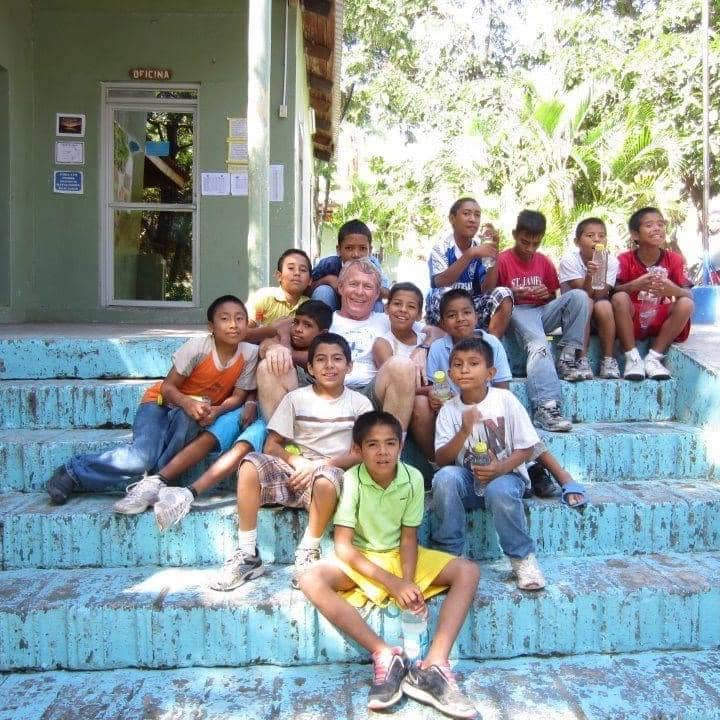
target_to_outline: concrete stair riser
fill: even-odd
[[[541,433],[548,447],[576,478],[596,481],[639,480],[661,477],[691,478],[716,477],[717,467],[707,459],[702,430],[692,426],[671,422],[637,423],[611,423],[577,424],[570,433]],[[131,430],[0,430],[0,492],[41,490],[56,467],[75,454],[108,450],[131,439]],[[203,469],[198,468],[192,477]]]
[[[340,635],[289,585],[290,569],[272,565],[269,574],[230,594],[217,593],[206,588],[212,571],[171,569],[56,571],[6,571],[0,578],[0,669],[109,669],[121,667],[184,667],[196,665],[309,664],[366,659],[366,653]],[[712,649],[720,643],[717,604],[720,600],[720,559],[717,554],[686,554],[622,558],[545,560],[543,565],[550,585],[542,594],[517,592],[504,561],[482,564],[483,579],[455,648],[460,658],[484,659],[525,655],[633,652],[666,649]],[[399,617],[373,609],[369,623],[387,639],[399,638]],[[430,629],[436,624],[440,601],[431,601]]]
[[[138,516],[120,516],[112,512],[113,496],[83,496],[61,507],[50,506],[45,494],[6,494],[0,507],[0,524],[2,528],[2,568],[9,569],[38,567],[51,568],[219,565],[229,557],[236,544],[237,532],[234,496],[224,495],[203,500],[180,524],[161,534],[150,511]],[[590,505],[580,513],[552,500],[532,499],[526,502],[530,531],[536,542],[538,555],[571,557],[662,552],[720,551],[720,487],[704,481],[670,484],[652,481],[620,484],[598,483],[588,485]],[[294,551],[304,531],[307,518],[305,512],[268,508],[260,511],[258,543],[263,561],[282,564],[293,563]],[[494,528],[486,511],[468,513],[468,556],[481,560],[501,557]],[[421,542],[427,544],[429,532],[428,514],[419,532]],[[329,535],[322,544],[325,555],[332,549]]]

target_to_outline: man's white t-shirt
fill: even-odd
[[[559,282],[562,284],[572,280],[583,279],[586,277],[587,268],[580,254],[580,250],[575,250],[564,255],[559,264],[558,269]],[[619,265],[617,258],[608,252],[608,265],[606,279],[606,284],[611,287],[615,286]]]
[[[475,425],[456,458],[456,464],[462,466],[466,455],[479,440],[487,443],[489,450],[501,461],[510,456],[515,450],[531,448],[540,441],[539,437],[525,409],[513,393],[507,390],[490,387],[484,400],[476,405],[482,416],[482,420]],[[438,415],[436,424],[435,445],[436,451],[447,444],[461,429],[463,413],[474,406],[464,404],[459,395],[444,403]],[[523,477],[528,488],[530,483],[526,467],[524,462],[514,470]]]
[[[360,414],[371,411],[373,407],[367,397],[346,387],[339,397],[332,399],[318,396],[312,385],[291,391],[283,398],[267,424],[267,428],[292,441],[299,446],[303,457],[313,460],[341,455],[349,452],[352,440],[352,429],[355,421]]]
[[[352,388],[364,387],[369,384],[374,378],[377,372],[372,355],[372,347],[376,338],[384,336],[390,330],[389,317],[384,313],[372,312],[368,318],[363,320],[355,320],[343,317],[336,310],[333,314],[333,321],[329,331],[344,336],[350,346],[353,365],[352,371],[345,377],[345,386]]]

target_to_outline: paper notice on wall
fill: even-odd
[[[242,117],[228,117],[228,138],[236,138],[247,139],[247,119]]]
[[[201,175],[201,193],[205,196],[226,196],[230,194],[230,174],[221,172],[217,173],[209,172],[203,172]]]
[[[84,142],[80,141],[55,141],[55,162],[58,164],[84,164]]]
[[[272,202],[282,202],[284,199],[284,165],[280,164],[271,164],[269,168],[269,200]]]
[[[245,172],[230,173],[231,195],[236,196],[248,196],[248,171],[243,171]]]
[[[227,162],[233,163],[248,162],[248,149],[247,142],[243,140],[227,140]]]

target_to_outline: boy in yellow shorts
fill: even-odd
[[[399,462],[403,431],[398,420],[388,412],[372,411],[359,416],[353,427],[353,449],[361,455],[362,463],[347,470],[343,478],[343,489],[334,517],[335,555],[311,566],[299,579],[300,589],[328,620],[371,653],[374,665],[374,679],[369,693],[368,708],[378,710],[394,705],[404,693],[455,717],[468,718],[477,715],[473,705],[460,691],[449,668],[449,653],[467,614],[479,581],[479,567],[471,561],[418,546],[417,530],[423,518],[424,492],[422,475],[414,468]],[[356,609],[368,601],[382,607],[394,601],[401,609],[426,615],[425,600],[446,590],[450,591],[442,606],[436,632],[426,657],[411,666],[401,648],[390,646],[369,627]]]

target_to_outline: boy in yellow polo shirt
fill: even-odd
[[[368,707],[376,711],[397,703],[403,693],[429,704],[454,717],[467,718],[476,715],[473,705],[460,691],[449,668],[449,653],[470,607],[479,579],[479,568],[469,560],[417,546],[417,530],[423,518],[424,492],[422,475],[414,468],[399,462],[402,440],[402,426],[392,414],[373,410],[358,417],[353,428],[353,451],[360,453],[362,463],[346,471],[343,478],[343,489],[334,517],[335,556],[314,564],[299,577],[300,588],[321,613],[338,628],[370,652],[374,663],[374,680],[369,693]],[[369,627],[356,608],[369,602],[383,607],[394,601],[401,609],[427,615],[425,600],[447,589],[449,593],[443,604],[435,635],[426,658],[410,666],[402,648],[390,646]]]
[[[311,261],[303,249],[291,248],[282,253],[278,261],[275,276],[279,286],[259,288],[250,295],[247,302],[248,318],[248,328],[247,338],[250,342],[259,343],[264,339],[277,336],[289,346],[290,319],[301,304],[309,299],[305,294],[310,284]]]

